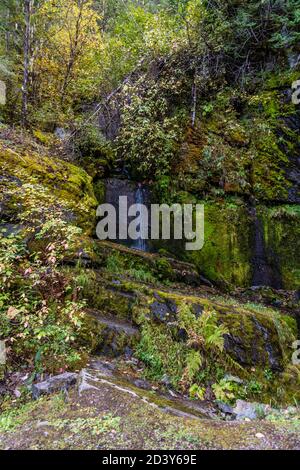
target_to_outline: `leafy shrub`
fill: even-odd
[[[194,384],[190,387],[189,392],[190,398],[193,399],[203,400],[204,398],[205,392],[205,388],[200,386],[196,384]]]
[[[181,386],[185,389],[198,379],[200,379],[200,372],[210,367],[211,363],[216,365],[225,363],[226,354],[222,357],[224,346],[224,336],[228,331],[224,325],[218,325],[216,312],[205,310],[199,318],[196,318],[188,305],[184,304],[180,307],[179,318],[179,324],[187,333],[188,337],[187,342],[187,346],[192,348],[187,354],[185,368],[181,380]]]
[[[104,137],[96,126],[86,124],[79,130],[75,136],[74,143],[75,150],[82,158],[103,159],[109,161],[112,159],[112,150],[110,144]]]
[[[124,109],[122,127],[118,137],[116,150],[119,156],[123,157],[127,163],[132,174],[140,178],[160,178],[168,173],[176,156],[181,133],[178,118],[169,116],[167,101],[154,90],[149,90],[143,98],[137,95],[133,94],[131,101]]]
[[[51,370],[76,368],[86,354],[89,347],[81,342],[81,329],[84,319],[84,302],[78,303],[75,298],[69,298],[68,292],[73,291],[72,281],[60,268],[60,263],[76,249],[81,230],[65,220],[68,207],[64,201],[60,201],[51,195],[50,191],[37,185],[24,185],[20,188],[13,188],[5,195],[18,200],[23,211],[18,215],[23,228],[20,233],[0,238],[0,324],[1,338],[6,342],[9,363],[19,361],[34,364],[38,358],[39,368]]]
[[[225,402],[227,402],[235,398],[234,390],[234,386],[231,382],[226,380],[227,379],[222,379],[221,381],[212,385],[212,389],[217,400]]]

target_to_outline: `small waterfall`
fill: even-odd
[[[127,179],[114,177],[116,178],[110,178],[106,180],[106,195],[105,199],[106,203],[112,204],[116,208],[117,222],[117,235],[119,232],[119,196],[127,196],[128,207],[135,204],[139,207],[143,205],[148,206],[149,196],[148,188]],[[150,251],[149,245],[149,241],[141,238],[134,241],[128,238],[126,239],[119,239],[118,236],[114,241],[135,249],[143,251]],[[128,217],[128,225],[133,219],[137,220],[138,229],[141,233],[145,232],[148,233],[147,228],[147,221],[142,210],[139,210],[139,214],[138,218]]]
[[[138,220],[139,226],[139,230],[141,234],[146,233],[147,233],[148,229],[148,220],[145,220],[143,210],[142,212],[142,207],[143,205],[147,205],[146,202],[145,191],[141,184],[139,184],[137,189],[135,193],[135,203],[137,204],[139,212]],[[144,239],[140,237],[134,242],[133,247],[134,248],[143,251],[147,251],[147,241]]]

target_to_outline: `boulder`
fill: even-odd
[[[257,403],[253,403],[247,402],[243,400],[237,400],[235,407],[233,408],[233,412],[236,416],[237,420],[246,418],[252,420],[256,419],[258,418],[257,409],[258,405]]]
[[[42,382],[37,383],[32,385],[32,394],[34,399],[38,399],[40,396],[45,395],[64,390],[67,390],[76,383],[78,377],[78,373],[69,373],[68,372],[52,377]]]

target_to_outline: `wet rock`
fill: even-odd
[[[91,369],[99,371],[105,375],[110,376],[112,376],[114,371],[115,371],[116,367],[115,365],[109,362],[104,361],[97,358],[94,358],[90,361],[89,366]]]
[[[274,332],[270,325],[265,326],[253,315],[247,327],[252,331],[251,336],[247,337],[244,333],[242,326],[239,332],[241,336],[240,337],[237,331],[234,335],[232,332],[224,335],[224,345],[225,351],[232,355],[237,362],[243,365],[259,365],[267,366],[276,371],[280,371],[281,367],[282,353],[280,349],[279,341],[274,341]]]
[[[133,357],[134,353],[133,349],[128,346],[126,346],[124,350],[124,354],[126,358],[127,359],[131,359]]]
[[[234,354],[235,358],[237,359],[239,363],[244,364],[248,363],[247,362],[247,352],[245,351],[242,339],[238,336],[231,334],[225,334],[224,337],[224,347],[226,352]]]
[[[209,287],[213,288],[214,285],[213,284],[211,281],[202,275],[199,275],[199,280],[200,278],[201,283]]]
[[[274,301],[273,299],[272,305],[277,308],[281,308],[283,306],[283,302],[281,300],[277,299],[275,299]]]
[[[98,325],[99,331],[99,343],[97,349],[97,353],[101,353],[110,356],[116,357],[124,353],[127,348],[127,352],[135,346],[140,336],[139,330],[130,323],[129,322],[112,317],[104,317],[98,310],[90,310],[89,315],[95,320]]]
[[[259,334],[259,336],[263,337],[265,345],[265,349],[268,355],[268,363],[272,370],[281,370],[280,359],[280,352],[279,348],[272,344],[272,341],[270,331],[265,327],[253,316],[253,322]],[[260,357],[255,361],[258,352],[253,347],[253,355],[254,363],[260,363]]]
[[[68,372],[52,377],[42,382],[38,383],[32,385],[32,394],[34,399],[38,399],[41,395],[45,395],[64,390],[67,390],[76,383],[79,374],[73,373],[66,373]]]

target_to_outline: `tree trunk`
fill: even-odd
[[[192,127],[196,126],[195,125],[196,118],[197,102],[197,71],[195,71],[194,80],[192,90],[192,120],[191,118],[192,123]]]
[[[25,26],[23,46],[24,60],[23,84],[22,89],[22,114],[21,119],[23,127],[26,127],[27,123],[28,113],[28,92],[29,76],[30,54],[30,45],[31,23],[31,0],[24,0],[24,6]]]
[[[80,35],[81,31],[81,25],[85,4],[85,0],[79,0],[78,4],[79,12],[76,23],[75,35],[73,40],[70,44],[70,51],[69,58],[64,79],[61,91],[61,104],[63,105],[67,89],[72,78],[72,73],[76,60],[78,52]]]

